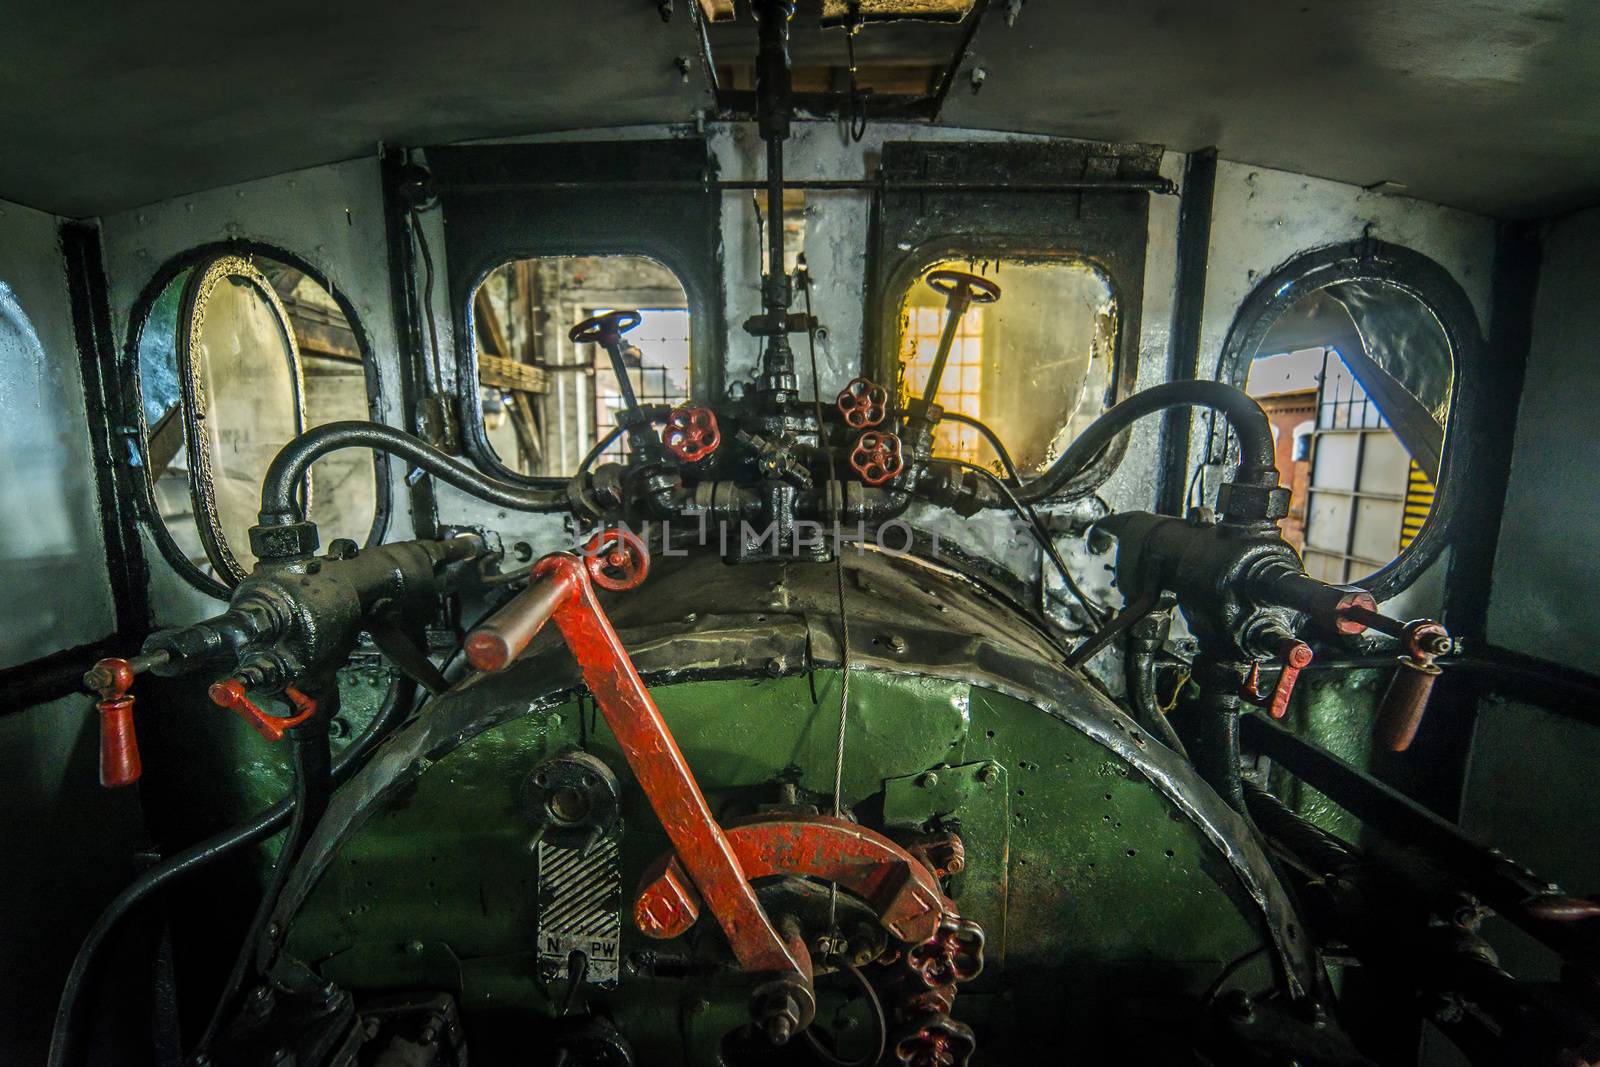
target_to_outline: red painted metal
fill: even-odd
[[[877,426],[883,421],[887,413],[888,394],[885,388],[877,385],[866,377],[857,377],[849,382],[836,398],[836,404],[842,415],[847,426],[853,429],[863,429]]]
[[[1314,654],[1309,645],[1297,640],[1285,641],[1278,651],[1280,668],[1276,683],[1270,694],[1260,689],[1259,664],[1253,662],[1242,690],[1243,698],[1259,707],[1267,708],[1274,719],[1282,719],[1286,714],[1299,673],[1313,660]]]
[[[943,918],[953,915],[956,906],[944,896],[932,872],[912,854],[885,836],[855,823],[825,815],[799,815],[779,812],[754,815],[729,824],[723,832],[744,874],[750,879],[786,874],[815,877],[832,882],[871,904],[885,929],[899,939],[917,945],[937,938]],[[642,932],[663,939],[679,936],[692,925],[700,903],[676,856],[670,853],[657,860],[645,873],[636,897],[635,916],[651,916],[650,929],[639,923]]]
[[[136,674],[127,660],[113,657],[99,660],[86,677],[102,698],[95,703],[100,716],[100,751],[99,774],[102,787],[113,788],[127,786],[138,780],[142,773],[142,762],[137,743],[132,714],[135,698],[128,692]]]
[[[803,948],[785,941],[767,917],[738,859],[708,805],[665,722],[595,596],[591,574],[595,561],[563,553],[546,556],[535,565],[530,588],[497,616],[535,611],[556,622],[597,704],[660,821],[688,877],[722,927],[741,966],[745,971],[791,977],[809,987],[811,967]],[[510,650],[494,642],[479,643],[469,638],[468,653],[482,670],[511,662],[500,654]],[[649,922],[676,923],[675,911],[667,909]],[[559,586],[558,596],[539,589],[548,583]]]
[[[213,683],[208,692],[210,699],[218,706],[236,712],[253,729],[265,739],[272,742],[281,742],[289,728],[309,720],[317,711],[317,702],[294,688],[286,688],[284,693],[296,710],[291,716],[278,716],[267,713],[250,699],[244,685],[235,678]]]
[[[662,441],[665,447],[682,461],[692,463],[711,455],[720,445],[721,439],[717,421],[713,410],[701,407],[679,407],[672,411],[662,432]]]
[[[1405,653],[1398,660],[1399,665],[1381,702],[1374,725],[1374,736],[1389,750],[1402,753],[1410,747],[1418,731],[1440,669],[1434,660],[1450,651],[1452,643],[1447,630],[1438,622],[1426,618],[1405,623],[1402,642]]]
[[[875,486],[884,484],[900,474],[904,467],[900,440],[896,434],[869,431],[860,435],[850,457],[851,466],[866,484]]]
[[[935,933],[907,953],[907,966],[928,989],[935,989],[971,980],[981,973],[984,963],[984,933],[977,924],[959,917],[952,910],[941,916]]]

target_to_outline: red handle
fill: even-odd
[[[282,740],[287,730],[309,719],[317,711],[317,702],[294,688],[285,689],[285,694],[296,709],[296,714],[285,717],[270,715],[250,700],[242,683],[233,678],[213,684],[209,690],[210,699],[219,706],[236,712],[258,733],[268,741],[277,742]]]
[[[1443,626],[1433,620],[1421,619],[1406,623],[1401,643],[1408,654],[1399,658],[1399,664],[1380,705],[1374,725],[1374,737],[1385,747],[1394,752],[1405,752],[1411,745],[1419,729],[1435,682],[1441,670],[1433,660],[1451,650],[1451,639]]]
[[[1418,663],[1403,657],[1381,703],[1374,728],[1374,735],[1383,746],[1393,752],[1404,752],[1410,747],[1420,727],[1434,683],[1440,671],[1438,665]]]
[[[1295,640],[1286,642],[1280,649],[1280,670],[1274,689],[1270,695],[1262,692],[1259,687],[1259,664],[1253,663],[1241,695],[1250,703],[1267,708],[1273,719],[1282,719],[1286,714],[1299,673],[1313,660],[1313,651],[1306,643]]]
[[[112,657],[98,661],[84,676],[85,686],[98,692],[101,698],[96,704],[100,717],[100,780],[103,787],[116,788],[131,784],[141,778],[142,764],[137,744],[132,714],[134,697],[128,693],[137,672],[134,665],[125,659]]]
[[[142,763],[137,744],[132,713],[134,698],[129,694],[98,701],[96,706],[100,713],[100,781],[103,787],[115,788],[129,785],[138,780],[142,772]]]

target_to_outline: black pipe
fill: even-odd
[[[1223,414],[1240,440],[1241,458],[1236,480],[1250,484],[1277,485],[1274,445],[1269,421],[1260,406],[1243,391],[1219,382],[1193,380],[1165,383],[1140,392],[1115,405],[1080,434],[1045,473],[1023,486],[1018,496],[1026,502],[1037,502],[1057,495],[1132,423],[1147,415],[1178,406],[1208,407]]]
[[[1161,708],[1157,690],[1155,664],[1156,654],[1164,644],[1170,627],[1170,614],[1158,610],[1134,622],[1129,629],[1124,656],[1125,686],[1129,702],[1140,724],[1175,752],[1187,757],[1187,750]]]
[[[941,180],[899,180],[882,176],[869,179],[814,179],[784,180],[781,188],[811,192],[834,193],[892,191],[910,193],[946,192],[950,193],[997,194],[1150,193],[1168,196],[1176,191],[1173,181],[1162,178],[1138,179],[1089,179],[1034,182],[971,181],[955,179]],[[661,179],[574,181],[531,179],[526,181],[466,182],[451,185],[452,194],[481,195],[507,192],[545,191],[550,192],[572,191],[689,192],[697,191],[729,193],[767,190],[766,179],[709,180]]]
[[[363,421],[344,421],[325,424],[296,437],[281,449],[269,467],[262,485],[260,521],[263,526],[287,525],[300,519],[296,494],[307,470],[318,459],[331,452],[347,448],[367,448],[399,457],[442,481],[494,505],[518,511],[543,512],[564,511],[569,506],[565,489],[536,489],[519,486],[486,477],[465,462],[455,458],[402,431],[378,423]]]
[[[1243,815],[1247,811],[1240,766],[1240,721],[1242,710],[1240,690],[1244,677],[1243,665],[1196,660],[1194,679],[1201,689],[1194,706],[1195,735],[1192,753],[1193,763],[1203,779],[1232,807]]]
[[[48,1061],[50,1067],[59,1067],[72,1062],[78,1041],[78,1004],[98,953],[114,929],[134,909],[158,892],[217,860],[265,840],[282,830],[291,818],[295,803],[287,797],[249,822],[206,839],[145,870],[116,897],[99,916],[80,947],[67,977],[54,1021]],[[348,779],[384,737],[409,716],[415,704],[418,688],[417,682],[400,675],[391,686],[380,709],[364,730],[331,762],[331,780],[336,785]]]
[[[338,711],[337,683],[312,695],[322,707],[317,718],[289,731],[294,805],[289,829],[275,858],[267,883],[210,1018],[194,1052],[198,1055],[205,1054],[229,1017],[246,981],[257,943],[262,939],[295,860],[325,812],[331,790],[331,761],[327,722]]]

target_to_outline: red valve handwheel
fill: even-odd
[[[887,413],[887,390],[864,377],[856,377],[838,395],[836,402],[847,425],[853,429],[862,429],[879,425]]]
[[[904,468],[900,440],[896,434],[867,431],[859,437],[850,458],[851,466],[866,484],[874,486],[882,485],[897,476]]]
[[[699,407],[680,407],[672,411],[662,432],[662,441],[666,448],[681,460],[692,463],[701,460],[715,451],[719,447],[721,439],[715,414],[710,409]]]
[[[649,568],[649,554],[642,540],[630,531],[619,527],[602,531],[589,540],[582,549],[582,555],[592,582],[603,589],[621,591],[636,588],[646,579]]]

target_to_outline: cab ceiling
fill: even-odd
[[[472,5],[419,0],[291,0],[251,5],[159,3],[90,5],[53,1],[12,6],[0,47],[0,197],[69,216],[92,215],[373,152],[378,141],[418,145],[559,130],[690,120],[711,105],[687,0],[664,26],[654,0],[571,0]],[[1361,184],[1400,183],[1410,195],[1500,217],[1539,215],[1600,201],[1600,10],[1593,0],[1187,0],[1028,0],[1012,28],[1002,18],[1006,0],[993,0],[940,117],[941,124],[1159,143],[1181,151],[1216,144],[1224,158]],[[875,55],[892,54],[895,25],[866,27]],[[970,89],[972,66],[986,72],[980,93]],[[687,84],[676,66],[678,56],[693,63]]]

